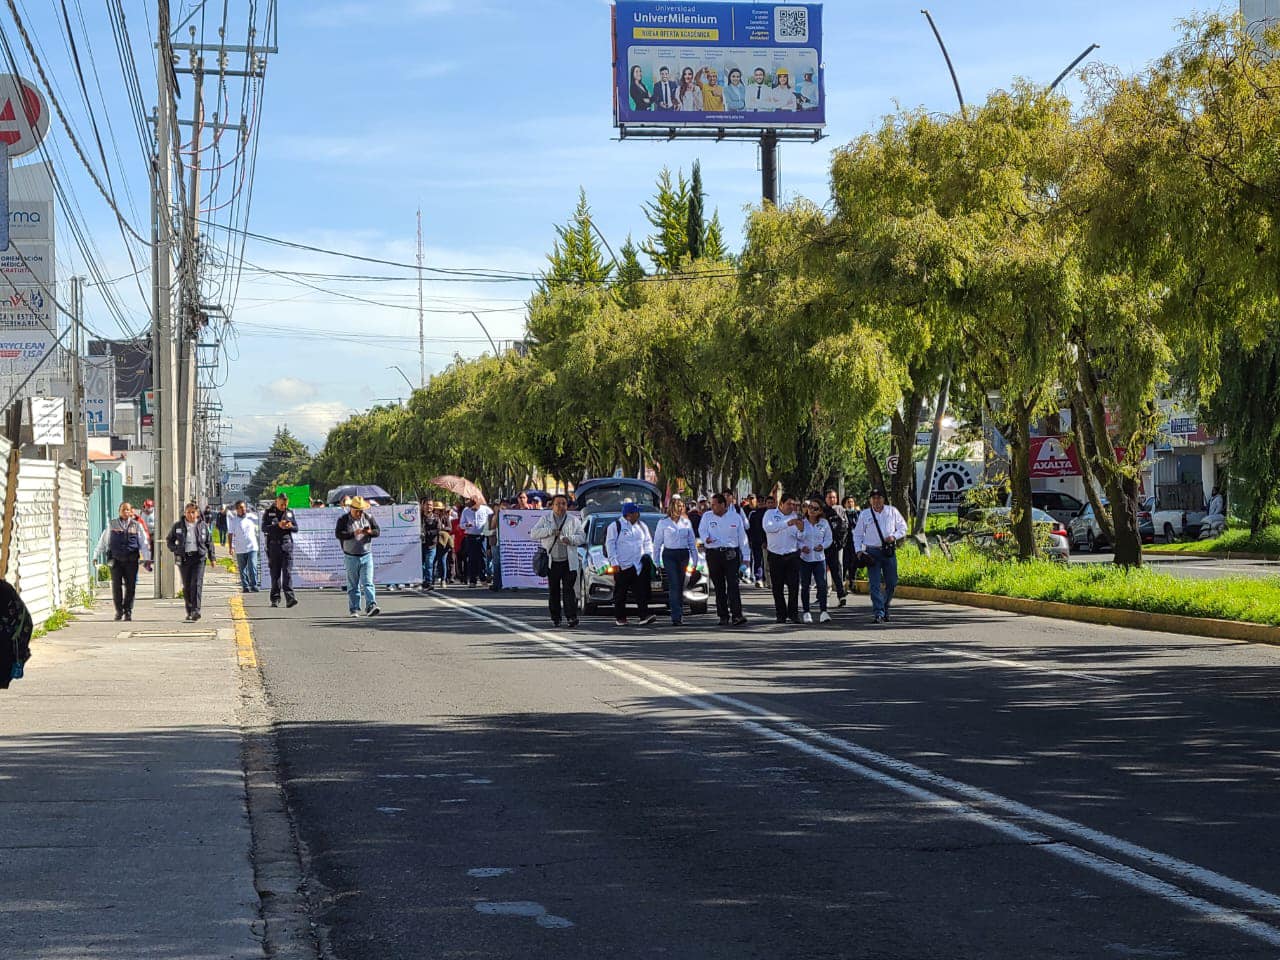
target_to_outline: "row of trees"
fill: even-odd
[[[1182,43],[1136,77],[1098,68],[1088,74],[1089,101],[1082,111],[1047,89],[1020,83],[955,116],[905,110],[833,154],[829,207],[802,200],[752,211],[741,253],[727,254],[717,218],[705,221],[701,176],[663,175],[645,215],[655,232],[638,246],[629,237],[615,257],[602,246],[585,195],[557,237],[543,281],[529,301],[529,351],[455,362],[402,407],[376,408],[336,426],[309,471],[320,487],[358,478],[393,487],[419,487],[436,472],[464,472],[492,489],[511,488],[542,472],[569,479],[647,464],[666,482],[727,483],[746,476],[760,490],[777,480],[806,491],[840,475],[891,481],[894,500],[905,506],[917,426],[948,377],[959,417],[996,423],[1007,441],[1021,555],[1033,554],[1028,456],[1033,425],[1065,408],[1099,514],[1123,564],[1140,563],[1137,511],[1141,454],[1159,430],[1158,397],[1176,391],[1199,401],[1211,423],[1224,425],[1247,499],[1259,518],[1270,503],[1280,466],[1277,444],[1277,207],[1280,197],[1280,63],[1263,56],[1238,20],[1207,17],[1185,23]],[[885,439],[905,466],[895,477],[881,477]]]

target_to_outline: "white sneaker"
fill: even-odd
[[[829,623],[832,619],[829,613],[825,611],[820,613],[819,620],[820,623]]]
[[[765,583],[761,580],[755,580],[755,587],[758,589],[763,589]]]
[[[810,613],[806,612],[802,616],[802,623],[809,624],[813,623],[813,619]]]
[[[360,614],[358,610],[356,611],[350,611],[350,617],[355,618],[359,618]]]

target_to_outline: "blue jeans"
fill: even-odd
[[[259,562],[258,551],[254,550],[247,553],[236,553],[237,568],[239,572],[242,590],[247,591],[257,591],[260,585],[259,580]]]
[[[825,560],[813,561],[801,560],[802,608],[805,613],[810,613],[810,590],[812,581],[817,583],[817,590],[818,610],[823,613],[827,609],[828,589]]]
[[[373,579],[373,557],[371,553],[361,556],[343,555],[348,588],[349,608],[350,612],[359,612],[362,593],[366,603],[366,611],[376,605],[376,597]]]
[[[424,583],[428,588],[434,586],[437,543],[429,543],[422,543],[422,579]]]
[[[868,547],[866,551],[871,559],[868,575],[871,599],[874,613],[881,616],[887,616],[898,580],[898,566],[896,552],[891,556],[886,557],[881,547]]]
[[[663,549],[662,554],[663,569],[666,578],[670,613],[673,623],[681,623],[683,616],[683,593],[686,575],[686,569],[689,564],[689,549]]]

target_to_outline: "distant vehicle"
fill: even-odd
[[[1047,552],[1050,559],[1065,563],[1070,558],[1070,546],[1068,530],[1066,526],[1046,511],[1032,508],[1032,524],[1048,534]],[[983,524],[998,518],[1000,529],[985,529],[980,529],[966,534],[966,538],[980,541],[984,538],[998,540],[1013,536],[1011,516],[1011,508],[1007,507],[973,508],[965,518],[968,523]]]
[[[1074,549],[1096,552],[1113,546],[1098,522],[1092,504],[1087,504],[1084,509],[1069,525],[1069,540]],[[1156,530],[1151,513],[1143,502],[1140,506],[1138,515],[1140,539],[1143,544],[1154,543]],[[1109,500],[1102,499],[1103,506],[1109,506]]]
[[[1041,491],[1032,491],[1032,504],[1034,508],[1049,514],[1065,527],[1083,510],[1085,503],[1073,496],[1059,491]],[[1006,508],[1012,506],[1012,498],[1008,497],[1005,504]]]
[[[1142,510],[1149,514],[1154,531],[1158,531],[1167,543],[1171,543],[1183,535],[1192,535],[1187,511],[1179,509],[1160,509],[1155,496],[1142,500]]]
[[[577,507],[584,515],[595,512],[611,510],[620,511],[622,503],[629,501],[636,503],[642,512],[653,511],[661,514],[663,510],[663,493],[656,485],[639,478],[610,478],[587,479],[575,488],[575,498]]]

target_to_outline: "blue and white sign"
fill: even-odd
[[[83,390],[83,410],[87,436],[91,437],[112,435],[115,393],[114,358],[110,356],[100,357],[85,357],[81,359],[81,374]]]
[[[822,8],[821,4],[674,2],[634,2],[621,0],[614,9],[615,121],[619,127],[797,128],[818,129],[825,126],[825,91],[821,40]]]

